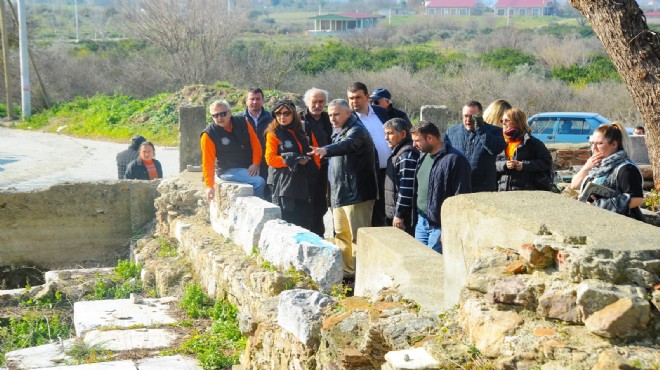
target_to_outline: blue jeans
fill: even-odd
[[[241,183],[248,184],[252,185],[254,190],[254,195],[262,199],[264,198],[265,181],[262,177],[258,175],[254,176],[250,176],[247,168],[231,168],[222,173],[219,178],[225,181],[229,181]]]
[[[440,239],[441,233],[441,227],[430,226],[428,219],[423,216],[419,213],[417,224],[415,228],[415,239],[430,247],[435,251],[442,254],[442,244]]]

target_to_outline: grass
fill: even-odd
[[[115,275],[109,278],[104,278],[97,275],[93,293],[84,297],[91,300],[114,299],[122,299],[129,298],[131,293],[143,293],[143,288],[140,276],[142,265],[126,260],[119,260],[118,265],[115,269]]]

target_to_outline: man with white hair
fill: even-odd
[[[328,101],[328,92],[318,88],[311,88],[305,92],[304,96],[305,110],[299,113],[311,145],[315,147],[323,147],[331,143],[332,127],[329,116],[324,110],[325,106]],[[321,237],[324,236],[325,230],[323,218],[328,209],[327,204],[328,176],[328,159],[323,157],[314,190],[311,196],[312,216],[310,230]]]
[[[216,100],[210,104],[210,112],[213,122],[201,133],[200,144],[202,155],[202,168],[203,176],[206,187],[207,200],[210,202],[215,196],[214,184],[216,175],[223,180],[249,184],[253,186],[255,196],[264,198],[265,179],[258,175],[262,158],[262,149],[254,128],[245,118],[232,116],[229,103],[224,100]]]

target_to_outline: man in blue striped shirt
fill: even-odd
[[[412,214],[415,170],[419,156],[419,151],[413,147],[413,142],[410,135],[411,123],[401,118],[393,118],[384,123],[385,138],[392,150],[387,162],[385,182],[384,186],[386,225],[399,228],[414,236]]]

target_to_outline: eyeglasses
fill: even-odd
[[[504,123],[508,122],[512,122],[512,120],[507,118],[505,119],[501,119],[501,122]]]
[[[288,111],[281,110],[283,111],[275,112],[276,117],[277,116],[287,117],[292,115],[292,112],[287,110]]]
[[[219,112],[215,114],[211,114],[212,117],[218,119],[216,118],[223,117],[227,116],[230,112],[231,111],[229,111],[222,111],[224,112]]]
[[[590,146],[599,146],[599,147],[609,143],[605,142],[589,142]]]

